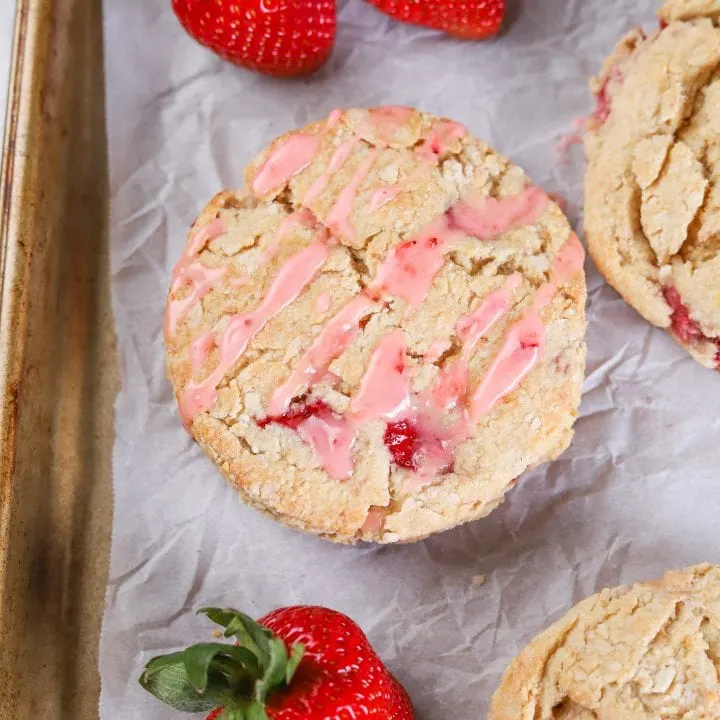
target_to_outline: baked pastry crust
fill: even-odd
[[[530,185],[525,173],[451,121],[404,108],[352,109],[279,138],[247,166],[244,189],[222,192],[206,207],[191,229],[188,249],[179,263],[169,296],[166,341],[169,376],[191,432],[245,502],[290,526],[340,542],[392,542],[416,540],[490,513],[522,472],[559,455],[570,443],[584,376],[585,280],[580,266],[552,286],[554,262],[577,241],[558,206]],[[424,396],[454,362],[467,361],[468,395],[488,375],[516,325],[529,315],[541,289],[552,290],[541,310],[543,351],[517,384],[477,417],[453,451],[452,462],[439,473],[421,477],[393,462],[386,440],[387,419],[376,417],[358,426],[352,449],[352,473],[341,479],[332,477],[322,459],[294,428],[273,419],[279,387],[302,412],[321,403],[337,420],[351,412],[377,348],[390,337],[404,344],[404,376],[413,398]],[[485,239],[461,232],[443,254],[429,252],[438,272],[428,274],[424,255],[415,269],[430,283],[425,294],[399,283],[397,293],[383,292],[379,280],[388,261],[419,237],[432,241],[426,230],[441,221],[444,234],[458,234],[447,211],[471,196],[479,205],[495,202],[497,226],[474,231]],[[231,322],[257,314],[298,279],[288,269],[303,252],[308,257],[323,242],[324,262],[283,308],[277,307],[212,383],[208,380],[226,358],[220,346]],[[325,375],[310,367],[313,382],[290,387],[293,374],[311,354],[334,316],[360,297],[361,305],[346,348],[328,360]],[[507,305],[465,358],[457,320],[476,312],[491,295],[505,297]],[[539,203],[536,216],[523,219],[525,195]],[[441,414],[447,424],[454,408]]]
[[[686,720],[716,720],[720,714],[720,567],[705,564],[678,571],[667,572],[662,580],[605,590],[581,602],[564,617],[533,640],[509,666],[492,701],[488,720]]]
[[[585,230],[589,251],[606,280],[649,322],[668,331],[699,362],[710,369],[720,366],[720,110],[720,4],[715,0],[668,0],[659,13],[664,27],[646,38],[642,30],[634,30],[622,38],[591,87],[598,99],[598,109],[589,122],[585,145],[588,162],[585,193]]]

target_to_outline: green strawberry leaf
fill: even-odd
[[[218,654],[224,651],[227,646],[216,643],[202,643],[188,647],[183,654],[183,661],[186,671],[188,679],[198,693],[203,694],[207,688],[209,669]]]
[[[238,663],[242,664],[245,670],[255,679],[260,679],[262,676],[262,669],[260,666],[256,655],[247,648],[233,645],[229,646],[225,646],[227,655]]]
[[[183,653],[174,653],[170,656],[155,658],[149,662],[140,678],[141,686],[161,701],[177,710],[184,712],[208,712],[218,706],[212,697],[198,694],[189,680],[186,670],[181,657]]]
[[[205,691],[208,683],[208,673],[213,669],[225,676],[229,684],[233,687],[248,685],[253,680],[261,678],[261,671],[256,657],[248,649],[232,645],[217,643],[201,643],[187,648],[182,655],[188,677],[197,692],[201,694]]]
[[[226,632],[226,636],[235,636],[239,641],[241,645],[245,645],[250,649],[256,648],[256,652],[262,668],[266,668],[270,661],[270,641],[273,636],[272,632],[257,623],[248,616],[240,613],[233,618],[227,627]]]
[[[290,656],[285,669],[285,682],[288,686],[290,684],[303,657],[305,652],[305,646],[300,643],[295,643],[292,647]]]
[[[214,608],[202,608],[197,612],[205,614],[214,622],[226,628],[224,633],[225,637],[235,636],[241,646],[245,647],[256,655],[260,663],[261,668],[266,668],[270,660],[270,653],[269,642],[273,635],[271,631],[257,623],[252,618],[237,610],[230,608],[226,609]]]
[[[284,683],[286,675],[286,669],[288,661],[288,656],[286,647],[283,641],[278,638],[274,638],[269,641],[269,662],[263,678],[256,686],[256,696],[259,701],[263,703],[267,700],[268,693],[279,685]]]
[[[225,708],[222,712],[218,717],[217,720],[246,720],[246,715],[244,710],[238,709],[233,709]]]
[[[226,628],[228,625],[238,612],[232,609],[225,609],[209,607],[199,608],[197,615],[204,614],[213,622]]]
[[[255,702],[250,705],[239,708],[225,708],[218,718],[218,720],[270,720],[262,704]]]
[[[167,666],[171,666],[176,665],[178,661],[182,661],[184,653],[183,650],[165,655],[152,658],[146,665],[143,674],[144,677],[150,677],[155,673],[159,672]]]
[[[148,663],[140,679],[141,685],[159,699],[172,707],[189,712],[205,712],[214,708],[225,708],[220,717],[226,720],[268,720],[265,704],[272,692],[289,686],[306,650],[300,643],[293,644],[289,655],[287,645],[269,630],[246,615],[234,609],[204,608],[198,613],[204,613],[214,622],[224,627],[226,637],[236,637],[237,644],[229,644],[213,642],[196,644],[182,651],[154,658]]]
[[[264,703],[256,701],[247,708],[245,716],[246,720],[269,720],[268,716],[265,709]]]

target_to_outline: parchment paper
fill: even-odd
[[[172,718],[177,714],[143,693],[136,680],[148,657],[209,637],[210,624],[194,615],[194,609],[207,604],[234,605],[256,615],[292,602],[326,604],[354,616],[412,695],[421,719],[464,720],[483,718],[505,665],[524,644],[574,603],[602,587],[659,576],[664,570],[705,560],[720,562],[718,407],[720,376],[698,366],[660,330],[652,329],[603,282],[589,263],[588,378],[573,446],[558,461],[525,476],[503,506],[486,519],[412,546],[344,548],[291,531],[240,505],[212,465],[181,428],[163,365],[162,313],[171,268],[179,256],[194,216],[218,189],[240,185],[243,165],[275,135],[325,115],[334,107],[405,104],[455,118],[527,169],[537,184],[568,197],[572,222],[580,226],[582,151],[576,146],[566,164],[559,162],[554,143],[593,105],[585,84],[621,33],[635,24],[655,24],[653,0],[527,0],[511,3],[507,32],[489,43],[463,43],[426,30],[393,22],[359,0],[340,3],[338,43],[331,64],[309,81],[268,80],[223,62],[185,36],[165,0],[106,0],[107,75],[112,202],[112,262],[114,303],[124,380],[117,406],[114,541],[101,653],[102,715],[106,720]]]

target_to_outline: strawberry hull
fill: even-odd
[[[378,720],[414,720],[414,712],[406,692],[376,654],[362,630],[347,616],[327,608],[314,606],[296,606],[279,609],[256,621],[234,609],[206,608],[200,611],[224,628],[224,637],[236,639],[234,644],[204,643],[192,646],[183,651],[153,658],[147,665],[140,679],[141,685],[159,699],[176,709],[188,712],[205,711],[207,720],[216,720],[221,716],[234,720],[347,720],[359,717]]]

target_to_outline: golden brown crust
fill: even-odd
[[[204,379],[217,362],[216,349],[194,374],[189,354],[190,343],[209,330],[223,326],[231,315],[255,308],[285,261],[316,238],[315,230],[302,224],[293,224],[276,247],[277,228],[325,171],[336,148],[356,135],[363,138],[308,207],[321,224],[370,151],[377,151],[377,158],[360,186],[349,218],[356,233],[333,246],[323,269],[304,292],[255,336],[237,366],[221,381],[215,406],[194,418],[191,432],[245,502],[290,526],[341,542],[398,542],[416,540],[487,514],[501,502],[504,494],[522,472],[557,456],[570,443],[584,372],[585,284],[582,272],[563,285],[543,312],[547,348],[542,360],[520,387],[481,421],[473,437],[458,448],[454,470],[427,487],[409,488],[407,471],[394,467],[383,444],[384,422],[372,422],[362,427],[353,452],[355,471],[347,481],[332,480],[295,431],[273,423],[261,428],[255,420],[264,417],[270,396],[330,318],[365,286],[390,248],[423,229],[470,190],[493,196],[516,195],[529,183],[524,173],[478,140],[467,136],[453,141],[438,163],[419,163],[416,148],[441,119],[413,111],[389,140],[376,138],[366,110],[348,110],[333,128],[318,122],[299,132],[320,137],[320,149],[314,160],[285,185],[256,199],[247,190],[221,192],[196,220],[190,237],[220,217],[229,229],[209,242],[199,258],[206,267],[227,267],[222,279],[186,314],[167,343],[169,373],[177,395],[193,380]],[[369,313],[357,339],[329,368],[340,380],[336,387],[320,383],[312,392],[338,412],[345,411],[378,341],[391,329],[401,327],[407,340],[414,391],[425,389],[457,351],[454,322],[517,271],[523,277],[510,311],[484,339],[469,364],[473,384],[485,373],[511,325],[526,313],[539,286],[548,280],[554,257],[570,236],[570,227],[559,208],[551,202],[537,223],[509,231],[494,241],[462,240],[437,275],[426,301],[410,315],[403,300],[394,299]],[[373,211],[368,207],[374,190],[400,183],[403,189],[391,202]],[[247,166],[246,178],[249,187],[272,151],[294,134],[286,134]],[[435,361],[423,357],[435,340],[446,340],[450,349]],[[362,529],[371,509],[383,516],[381,529]],[[184,289],[171,291],[171,300],[183,297]]]
[[[699,565],[682,571],[666,573],[664,580],[603,591],[581,602],[565,616],[532,641],[509,666],[491,703],[489,720],[709,720],[720,718],[720,567],[708,565]]]

